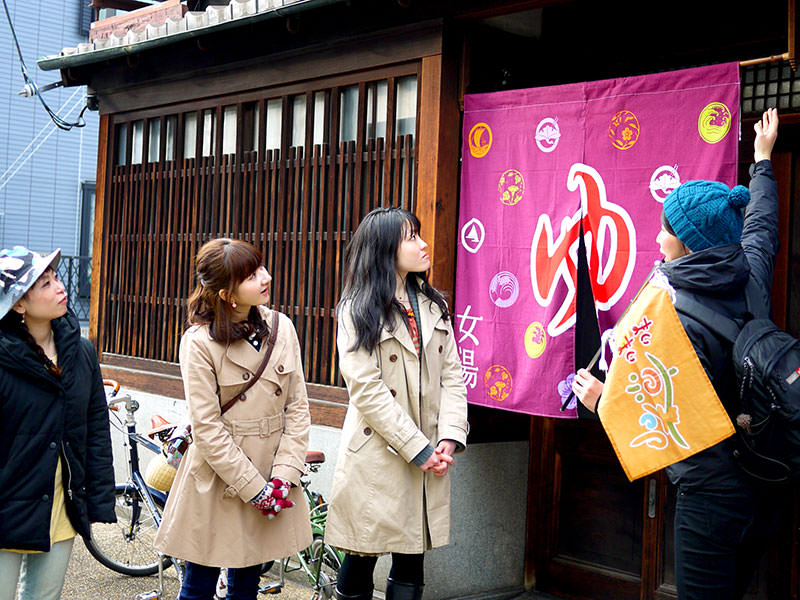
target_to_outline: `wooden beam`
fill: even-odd
[[[441,22],[425,22],[412,29],[402,28],[372,34],[364,38],[351,38],[322,43],[300,49],[279,51],[261,56],[234,57],[227,52],[207,53],[199,57],[194,46],[177,44],[165,50],[142,53],[140,67],[135,72],[117,61],[102,65],[88,65],[78,71],[69,69],[72,84],[90,83],[99,99],[101,113],[114,113],[184,102],[194,102],[212,95],[241,94],[246,91],[291,84],[306,80],[350,74],[357,80],[358,71],[388,67],[393,68],[400,63],[417,60],[421,57],[441,53]],[[170,70],[163,69],[165,55],[169,56]],[[232,51],[237,51],[235,40],[230,42]]]
[[[90,299],[89,337],[95,344],[99,357],[102,352],[102,338],[101,323],[103,303],[101,299],[105,269],[103,264],[104,244],[104,213],[107,181],[108,161],[113,159],[113,149],[110,143],[110,129],[109,124],[110,116],[101,114],[99,126],[95,201],[93,231],[92,268]]]
[[[422,237],[429,244],[432,263],[430,275],[432,284],[445,293],[452,302],[455,278],[455,254],[457,237],[460,118],[458,102],[457,67],[447,55],[439,54],[421,59],[419,83],[418,129],[416,199],[415,211],[420,220]]]

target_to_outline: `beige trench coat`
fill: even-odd
[[[419,291],[419,329],[423,345],[421,364],[406,326],[398,315],[392,331],[383,329],[377,348],[371,353],[362,348],[350,352],[354,337],[354,328],[347,304],[340,309],[337,339],[340,369],[349,393],[349,404],[343,428],[338,459],[333,482],[326,528],[326,542],[356,553],[378,554],[390,552],[417,553],[449,543],[450,507],[450,474],[440,477],[424,472],[411,461],[428,443],[435,447],[443,439],[453,440],[465,446],[468,431],[466,393],[451,323],[443,319],[440,309]]]
[[[181,464],[171,489],[154,545],[165,554],[209,566],[240,568],[291,555],[312,542],[306,501],[300,487],[292,487],[289,498],[296,504],[270,520],[248,503],[272,477],[280,477],[297,484],[303,471],[310,424],[307,396],[297,335],[290,319],[281,313],[277,340],[273,353],[260,379],[223,416],[219,407],[239,393],[258,368],[266,352],[266,342],[258,353],[245,339],[225,345],[211,339],[207,325],[188,328],[181,341],[180,364],[193,434],[193,442]],[[271,312],[262,306],[262,316],[270,323]]]

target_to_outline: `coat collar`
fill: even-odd
[[[266,353],[268,345],[266,338],[260,350],[257,354],[251,345],[245,340],[238,340],[227,345],[226,356],[230,361],[252,373],[257,371]],[[276,384],[280,384],[275,367],[281,362],[284,348],[286,344],[286,337],[282,335],[283,332],[279,329],[278,334],[273,352],[262,376]],[[272,311],[264,307],[259,307],[262,317],[270,324],[272,319]]]
[[[382,328],[379,343],[391,338],[396,340],[411,353],[417,355],[416,349],[406,326],[402,318],[398,313],[393,313],[393,319],[391,331],[385,324]]]
[[[417,324],[423,348],[431,341],[434,328],[441,318],[441,313],[430,298],[423,294],[419,286],[419,280],[414,276],[413,283],[417,291],[419,310]],[[393,317],[393,327],[390,331],[385,325],[381,331],[379,343],[391,338],[395,339],[412,354],[417,355],[416,349],[406,326],[401,316],[395,313]]]

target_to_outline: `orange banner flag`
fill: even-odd
[[[632,481],[697,453],[732,435],[734,428],[702,366],[680,322],[671,299],[669,285],[657,271],[655,276],[644,286],[615,327],[611,342],[614,355],[607,376],[598,410],[601,421],[628,478]]]

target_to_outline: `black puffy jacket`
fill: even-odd
[[[762,300],[768,308],[775,258],[778,246],[777,188],[770,161],[764,160],[752,166],[750,188],[751,199],[746,210],[741,243],[709,248],[662,264],[660,268],[678,294],[685,294],[730,318],[741,318],[746,310],[744,290],[749,278],[754,278],[762,295]],[[727,490],[747,486],[745,475],[734,462],[730,438],[666,469],[672,483],[691,489]],[[730,414],[734,414],[738,401],[737,383],[731,356],[732,346],[691,316],[679,312],[679,317],[696,352],[720,399]]]
[[[57,460],[61,456],[67,514],[75,530],[84,537],[89,535],[89,522],[114,522],[114,481],[108,415],[97,356],[92,344],[81,337],[77,318],[71,312],[52,322],[61,378],[49,374],[31,348],[15,335],[0,331],[0,548],[46,551],[50,549],[50,524]]]

